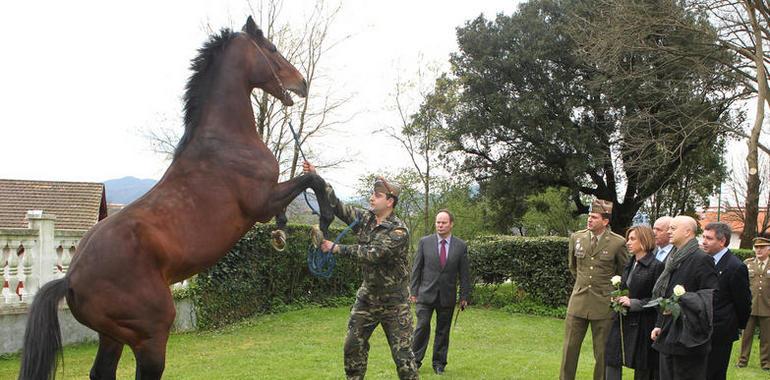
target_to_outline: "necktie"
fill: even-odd
[[[595,250],[598,243],[598,238],[594,235],[592,235],[591,242],[591,250],[592,252]]]
[[[446,240],[442,239],[441,241],[440,256],[440,264],[443,270],[444,266],[445,268],[447,257],[446,244]]]

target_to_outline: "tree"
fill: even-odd
[[[434,233],[433,218],[440,209],[449,209],[455,217],[455,227],[452,233],[465,239],[472,239],[492,232],[486,220],[480,204],[482,200],[475,195],[469,182],[440,176],[434,177],[432,191],[429,195],[429,207],[427,211],[423,209],[425,196],[421,192],[422,184],[421,179],[414,169],[404,169],[393,172],[373,173],[362,176],[359,180],[356,192],[361,198],[362,203],[366,203],[372,191],[372,184],[377,176],[381,175],[401,185],[401,191],[395,211],[396,215],[405,223],[410,233],[410,241],[413,248],[422,236]],[[430,215],[431,223],[427,226],[423,223],[425,214]]]
[[[758,146],[765,114],[765,102],[770,102],[768,95],[768,87],[766,59],[770,60],[770,54],[765,54],[764,45],[770,41],[770,7],[760,0],[743,0],[742,2],[748,15],[750,30],[753,34],[754,48],[750,57],[754,59],[757,82],[757,112],[754,124],[747,143],[749,152],[747,156],[748,172],[746,199],[746,208],[743,232],[741,236],[741,248],[749,248],[753,245],[752,240],[757,234],[757,219],[759,212],[759,199],[761,182],[759,176]],[[758,20],[757,13],[764,16],[764,25]]]
[[[523,223],[527,235],[532,236],[568,236],[573,232],[583,227],[585,220],[575,215],[576,208],[573,202],[571,202],[569,189],[550,187],[543,192],[528,196],[526,200],[527,206],[527,210],[523,217]]]
[[[586,55],[598,62],[613,62],[613,53],[625,49],[641,49],[665,54],[672,60],[677,59],[691,61],[693,71],[715,63],[731,75],[740,86],[737,96],[744,98],[755,95],[757,108],[753,127],[748,134],[736,123],[731,133],[746,139],[748,147],[747,163],[750,169],[747,177],[745,218],[748,224],[742,236],[742,248],[748,248],[756,232],[755,223],[758,211],[760,181],[757,169],[759,148],[770,154],[770,150],[760,140],[765,104],[769,105],[766,64],[770,63],[768,48],[770,41],[770,5],[764,0],[689,0],[683,1],[661,0],[657,1],[635,0],[624,1],[596,0],[605,11],[604,17],[584,22],[586,30],[594,31],[584,41]],[[649,44],[647,39],[637,37],[658,25],[693,31],[714,29],[713,42],[702,44],[700,49],[686,50],[666,45]],[[651,2],[658,12],[649,12]],[[688,17],[683,18],[679,16],[683,11]],[[713,23],[714,27],[703,28]]]
[[[748,166],[745,162],[741,167],[732,172],[733,176],[725,202],[726,214],[726,219],[738,221],[744,226],[744,231],[747,227],[746,197],[749,172]],[[754,223],[756,229],[756,233],[760,235],[770,232],[770,156],[765,156],[765,159],[760,161],[758,168],[760,186],[759,191],[759,198],[763,200],[765,204],[759,203],[758,211],[763,211],[763,217],[758,216]],[[742,233],[741,240],[742,244],[744,238]]]
[[[452,234],[467,241],[476,239],[484,235],[488,235],[494,232],[490,227],[489,222],[483,210],[483,205],[484,199],[477,194],[474,194],[473,187],[471,183],[464,181],[453,181],[443,178],[435,186],[439,195],[433,200],[433,205],[430,214],[434,218],[440,209],[448,209],[453,213],[455,221]],[[432,227],[424,233],[426,235],[434,232],[434,228]]]
[[[450,107],[456,96],[451,87],[447,85],[445,77],[436,78],[438,71],[433,65],[422,65],[421,58],[414,79],[405,81],[397,80],[394,90],[393,99],[393,107],[399,118],[399,127],[389,127],[382,130],[389,136],[399,142],[409,157],[423,187],[423,230],[431,229],[433,215],[429,215],[432,180],[437,164],[442,157],[442,132],[445,128],[445,111]],[[418,108],[414,110],[411,105],[416,103]],[[435,86],[431,87],[431,82],[435,79]]]
[[[653,221],[662,216],[688,215],[696,218],[698,209],[709,205],[709,197],[720,187],[727,175],[724,156],[719,156],[709,160],[689,160],[683,164],[683,168],[673,175],[669,185],[659,190],[650,197],[641,208]],[[697,157],[702,155],[701,151],[712,151],[712,147],[702,147],[694,151],[690,154]],[[719,141],[722,146],[715,151],[724,151],[725,140]],[[700,176],[696,173],[705,173]]]
[[[492,231],[502,234],[509,234],[524,235],[523,216],[527,210],[526,197],[541,190],[542,186],[538,184],[530,182],[522,176],[492,176],[478,180],[480,201],[479,205],[482,209],[486,223]]]
[[[672,61],[654,51],[625,51],[618,55],[624,65],[641,68],[632,76],[618,76],[582,58],[574,37],[574,14],[580,9],[571,1],[534,0],[525,4],[512,16],[498,15],[493,22],[481,16],[458,29],[459,52],[451,56],[452,76],[459,88],[459,98],[448,119],[447,138],[451,143],[449,150],[465,154],[460,169],[480,180],[503,177],[518,178],[524,183],[568,188],[579,214],[588,210],[581,197],[585,195],[613,201],[613,229],[622,232],[646,199],[662,188],[668,187],[676,175],[694,175],[681,171],[698,165],[687,165],[688,161],[712,160],[720,158],[725,124],[731,123],[730,106],[735,99],[733,81],[714,65],[708,70],[693,72],[686,61]],[[660,44],[685,49],[697,47],[713,38],[713,34],[663,27],[645,36]]]

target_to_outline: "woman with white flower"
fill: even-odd
[[[613,284],[623,295],[613,299],[613,304],[618,305],[616,309],[621,311],[614,315],[613,326],[606,344],[606,380],[621,379],[623,366],[635,369],[635,379],[656,379],[658,363],[657,354],[651,347],[650,333],[655,326],[656,309],[641,307],[651,300],[654,285],[665,265],[654,257],[655,239],[652,229],[646,226],[633,226],[626,232],[626,245],[632,256],[625,268],[622,275],[612,279]]]

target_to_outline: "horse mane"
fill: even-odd
[[[185,104],[184,107],[185,115],[184,120],[185,130],[175,149],[173,158],[176,159],[181,153],[192,138],[193,133],[200,121],[202,105],[206,102],[211,82],[211,74],[215,65],[218,54],[224,51],[227,45],[238,33],[234,32],[228,28],[223,28],[218,35],[212,35],[209,40],[198,51],[198,55],[192,61],[191,67],[192,73],[187,83],[184,99]]]

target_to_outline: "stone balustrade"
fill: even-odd
[[[78,244],[85,231],[54,230],[55,216],[34,210],[28,212],[26,216],[30,226],[25,229],[0,229],[0,269],[3,279],[3,285],[1,293],[0,307],[17,307],[29,304],[40,287],[49,281],[63,277],[66,272]]]
[[[0,341],[0,354],[18,352],[21,348],[29,307],[37,292],[46,282],[64,277],[76,252],[78,244],[86,231],[62,230],[55,230],[55,216],[41,211],[29,211],[26,216],[30,227],[21,229],[0,229],[0,273],[3,285],[0,295]],[[65,344],[96,340],[96,333],[76,322],[64,303],[59,315]],[[175,330],[183,331],[195,328],[195,315],[191,300],[176,300],[177,316],[174,326]],[[174,289],[188,286],[188,280],[172,285]]]

